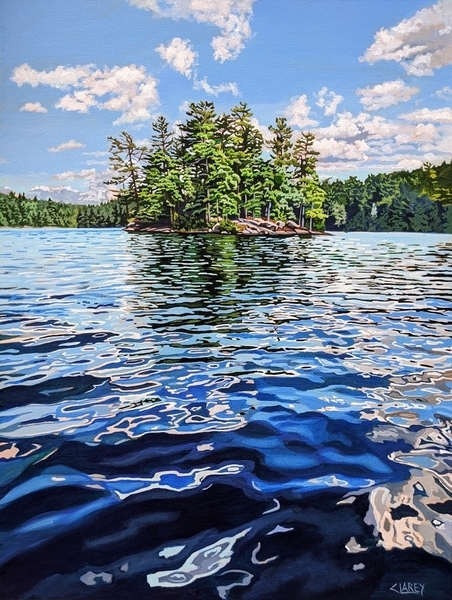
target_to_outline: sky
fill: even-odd
[[[214,102],[218,113],[226,112],[243,100],[252,109],[256,125],[265,133],[277,116],[285,116],[296,133],[313,131],[319,156],[319,177],[332,179],[417,168],[427,161],[436,164],[452,159],[452,0],[205,0],[0,0],[0,46],[2,67],[0,89],[0,191],[13,190],[30,196],[82,203],[95,203],[108,200],[112,193],[104,183],[109,178],[108,137],[127,131],[141,144],[151,135],[151,123],[162,114],[174,125],[184,120],[188,103],[209,100]]]

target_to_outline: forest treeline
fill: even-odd
[[[24,194],[16,194],[10,191],[7,195],[0,193],[0,226],[7,227],[50,227],[73,228],[98,227],[113,227],[124,226],[127,222],[125,206],[117,200],[97,205],[80,205],[53,201],[52,199],[42,200],[26,198]]]
[[[107,183],[116,189],[115,200],[99,205],[77,205],[26,198],[18,194],[0,195],[0,226],[110,227],[123,225],[133,218],[149,221],[164,219],[171,221],[174,227],[182,229],[198,228],[213,220],[256,217],[298,221],[300,225],[322,230],[452,232],[452,161],[435,166],[426,163],[421,169],[369,176],[363,181],[351,176],[346,180],[320,180],[317,171],[318,154],[315,150],[315,137],[311,132],[295,133],[283,117],[277,117],[265,138],[254,123],[252,112],[246,103],[240,103],[227,114],[217,114],[213,102],[200,101],[189,105],[185,119],[176,133],[162,115],[152,123],[152,134],[147,146],[137,144],[129,133],[123,131],[117,138],[109,137],[112,177]]]
[[[326,193],[324,208],[326,215],[325,228],[330,231],[340,230],[349,231],[392,231],[452,233],[452,161],[436,166],[426,164],[420,169],[383,174],[369,175],[363,182],[352,176],[346,180],[324,181],[322,186]]]

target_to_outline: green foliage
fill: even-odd
[[[387,174],[369,175],[363,182],[352,176],[345,181],[324,181],[322,187],[326,194],[324,209],[326,216],[326,228],[331,230],[384,231],[445,232],[451,231],[452,183],[450,177],[452,173],[452,161],[438,166],[427,164],[422,168],[410,172],[404,171]]]
[[[270,126],[269,129],[273,135],[268,145],[270,149],[273,163],[276,167],[286,167],[292,164],[293,162],[291,151],[293,145],[292,140],[293,131],[287,123],[287,119],[284,117],[277,117],[274,126]]]
[[[237,234],[239,231],[239,229],[236,224],[229,220],[222,220],[219,224],[218,231],[221,233],[233,234]]]
[[[9,227],[60,227],[64,228],[87,227],[112,227],[125,225],[127,221],[124,209],[119,202],[115,201],[98,205],[78,205],[47,200],[28,199],[22,194],[15,195],[12,191],[9,195],[0,194],[0,226]]]
[[[172,225],[173,229],[177,231],[197,231],[206,229],[206,224],[205,220],[194,215],[179,215],[173,220]]]
[[[108,183],[116,187],[115,201],[97,206],[80,206],[26,198],[22,195],[0,193],[0,226],[112,227],[125,224],[132,216],[151,222],[166,218],[177,230],[188,231],[210,228],[212,222],[221,222],[228,229],[229,219],[248,216],[279,220],[298,220],[300,225],[319,230],[328,229],[332,230],[452,232],[452,161],[436,166],[426,163],[421,169],[388,174],[369,175],[364,182],[352,176],[344,181],[320,181],[317,172],[318,153],[315,149],[315,135],[309,132],[294,133],[284,117],[277,117],[274,125],[269,128],[272,136],[267,146],[270,150],[270,158],[266,157],[263,136],[254,124],[252,110],[242,101],[227,114],[217,115],[213,102],[201,101],[189,105],[185,122],[181,123],[177,132],[173,131],[165,117],[159,116],[151,125],[152,130],[148,147],[137,145],[130,134],[122,132],[118,138],[109,137],[113,176]]]
[[[120,186],[118,194],[126,209],[127,216],[129,216],[130,210],[132,204],[136,213],[140,208],[140,188],[142,177],[141,161],[147,148],[137,146],[129,133],[123,131],[118,138],[108,137],[110,144],[110,166],[114,173],[111,179],[104,183]]]
[[[153,122],[149,148],[138,147],[129,134],[123,132],[119,138],[110,138],[111,164],[114,174],[109,183],[117,185],[117,199],[125,208],[127,216],[133,215],[150,220],[166,218],[187,228],[184,219],[178,221],[179,217],[200,219],[206,223],[220,219],[249,216],[281,219],[294,219],[294,206],[309,205],[311,226],[314,220],[323,228],[321,204],[324,195],[319,186],[315,170],[317,152],[313,151],[314,135],[304,133],[296,144],[297,153],[293,154],[293,132],[284,117],[277,117],[275,126],[270,127],[273,137],[269,144],[271,151],[271,159],[263,159],[264,145],[263,136],[254,123],[251,109],[244,101],[232,108],[230,114],[217,115],[213,102],[202,101],[189,104],[185,121],[179,124],[177,134],[171,130],[166,119],[162,115]],[[300,165],[305,165],[302,178]],[[294,179],[295,170],[299,180]]]

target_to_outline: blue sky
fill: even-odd
[[[93,203],[109,198],[103,181],[108,178],[108,136],[115,136],[125,129],[141,142],[150,135],[150,123],[161,113],[173,123],[183,119],[188,101],[213,100],[219,113],[242,101],[248,102],[263,133],[277,116],[286,116],[295,131],[313,131],[320,154],[319,173],[323,177],[344,177],[420,166],[425,161],[437,163],[452,157],[452,0],[181,0],[2,0],[0,7],[1,59],[1,113],[0,186],[40,197]]]

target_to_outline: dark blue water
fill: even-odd
[[[387,599],[404,593],[439,599],[450,598],[451,522],[452,236],[421,234],[348,234],[302,239],[239,238],[228,236],[129,235],[119,230],[30,230],[2,230],[0,349],[0,593],[1,599],[189,599]]]

